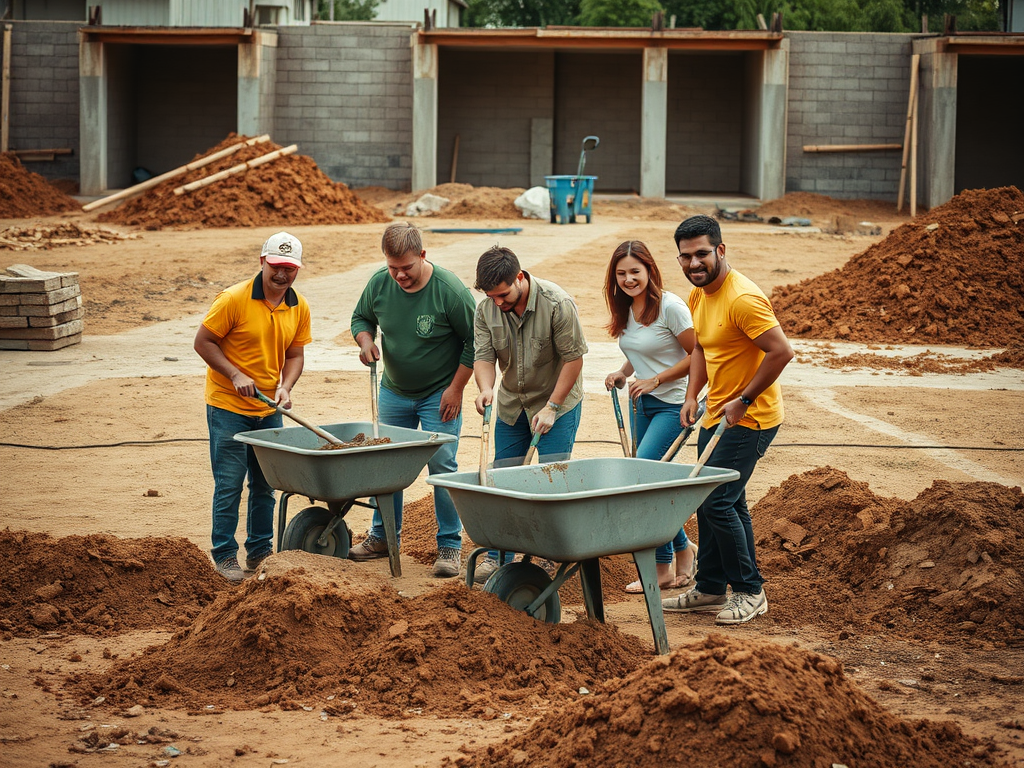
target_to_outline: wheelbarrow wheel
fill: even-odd
[[[545,570],[535,563],[515,562],[500,567],[489,577],[482,590],[494,594],[511,607],[517,610],[524,610],[551,584],[552,580]],[[556,590],[545,601],[534,614],[534,618],[549,623],[560,623],[560,600]]]
[[[333,529],[327,538],[326,546],[318,546],[317,540],[334,519],[333,513],[323,507],[311,506],[298,513],[289,521],[282,540],[282,550],[300,550],[311,553],[345,559],[348,557],[351,543],[351,534],[346,523],[343,521]]]

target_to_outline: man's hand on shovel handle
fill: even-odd
[[[357,334],[356,341],[360,348],[359,358],[361,363],[368,366],[375,362],[378,362],[381,358],[380,351],[378,347],[374,342],[372,335],[364,331]]]
[[[236,371],[231,377],[231,382],[236,391],[240,396],[247,397],[255,397],[257,391],[254,380],[240,371]]]
[[[275,395],[275,401],[279,407],[290,409],[292,405],[290,394],[290,390],[284,386],[278,386]]]

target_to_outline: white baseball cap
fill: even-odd
[[[261,255],[268,263],[276,265],[290,265],[298,268],[302,268],[302,246],[300,241],[294,236],[282,231],[271,236],[263,245]]]

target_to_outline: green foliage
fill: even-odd
[[[576,25],[580,7],[579,0],[468,0],[468,7],[463,15],[463,25],[470,27],[534,27]]]
[[[333,0],[334,8],[333,20],[338,21],[369,21],[374,19],[381,0]],[[331,19],[330,10],[332,0],[317,0],[318,15],[321,20]]]
[[[651,27],[653,14],[663,9],[657,0],[581,0],[580,7],[579,24],[583,26],[604,27]]]

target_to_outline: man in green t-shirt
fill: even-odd
[[[469,290],[452,272],[427,261],[419,230],[406,222],[387,226],[381,242],[387,265],[371,276],[351,317],[351,331],[360,349],[360,361],[369,366],[383,357],[375,342],[377,328],[381,330],[384,368],[379,399],[379,419],[384,424],[460,436],[463,391],[473,372],[475,303]],[[438,553],[432,572],[437,577],[457,577],[461,566],[461,523],[447,489],[434,487]],[[381,514],[376,510],[366,539],[349,551],[352,560],[367,560],[388,555]],[[457,472],[457,441],[443,444],[427,465],[430,474]],[[400,535],[402,519],[402,493],[395,493],[396,526]]]

